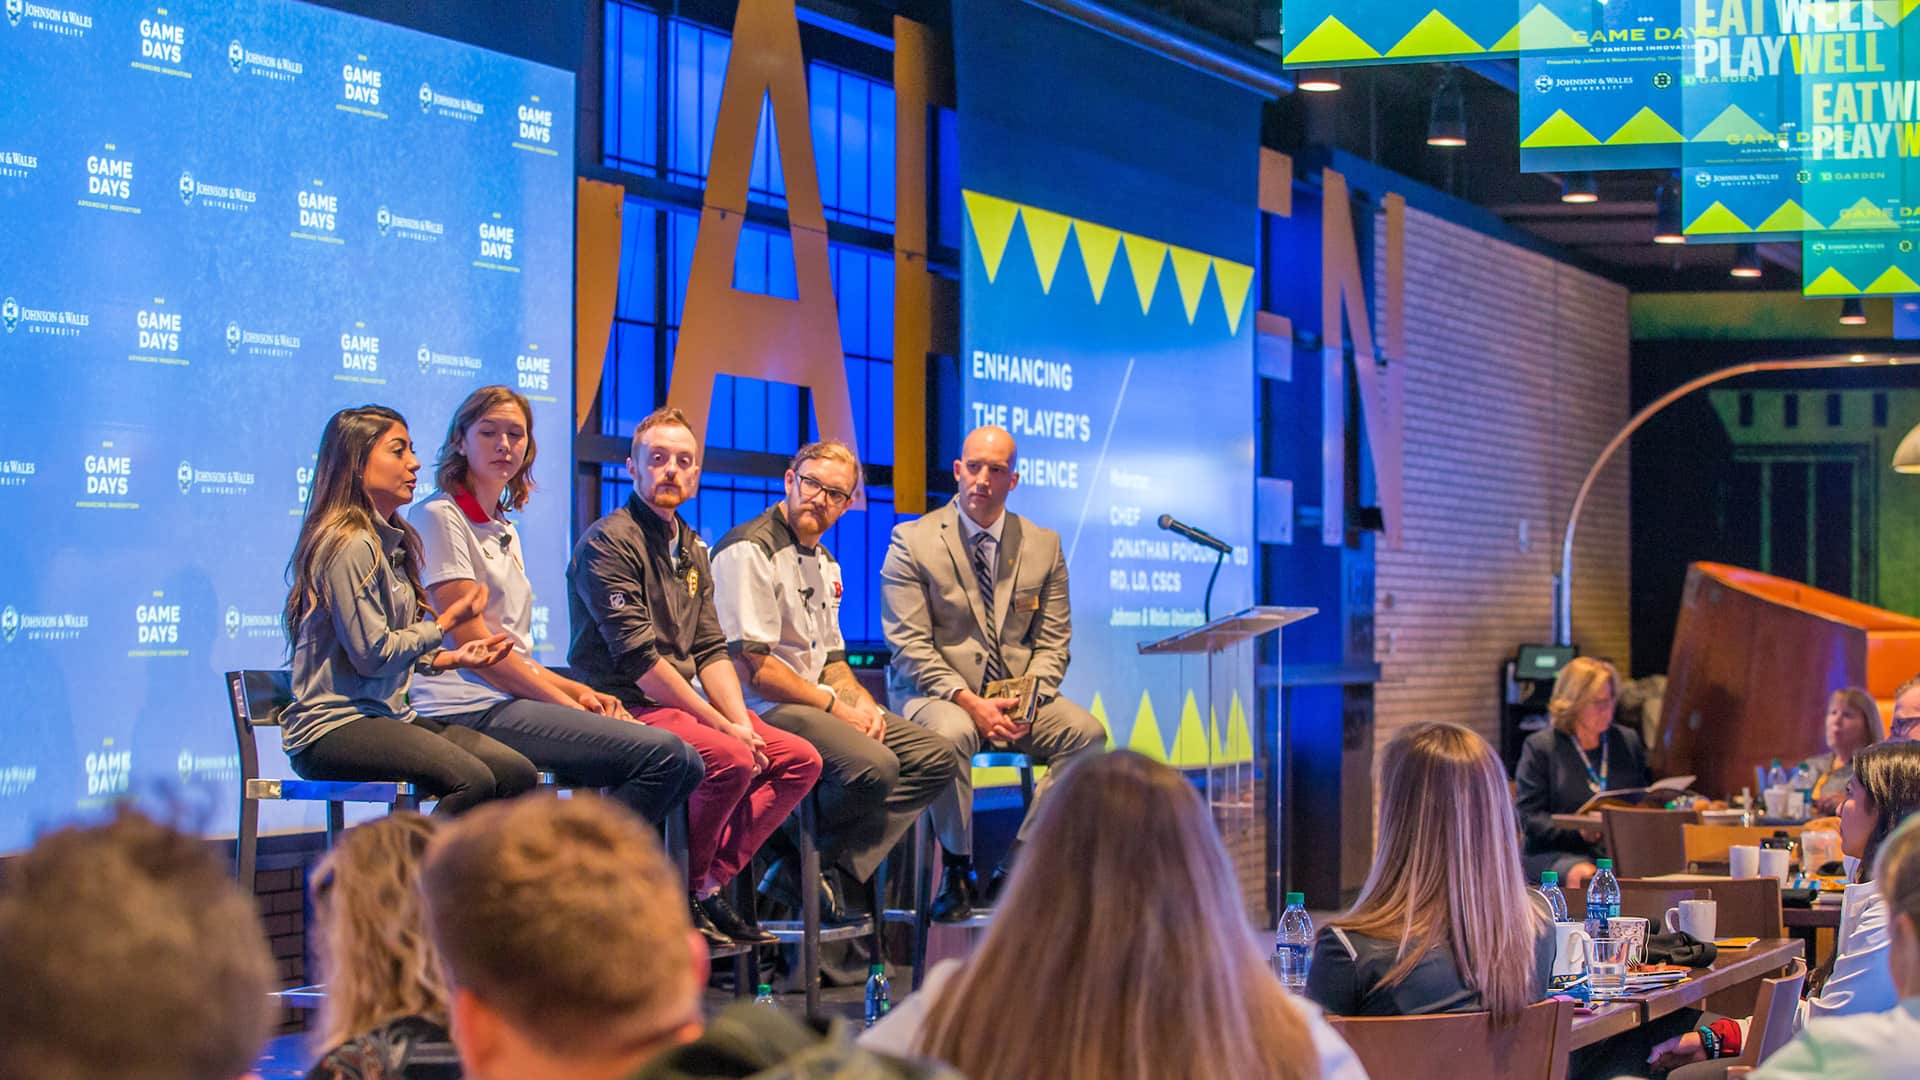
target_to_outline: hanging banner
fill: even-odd
[[[1514,3],[1473,3],[1466,0],[1290,0],[1282,8],[1286,66],[1324,66],[1511,57],[1535,51],[1580,49],[1595,20],[1592,0],[1520,0]]]
[[[1689,53],[1681,0],[1616,0],[1604,7],[1591,31],[1577,33],[1583,47],[1562,52],[1523,54],[1520,59],[1520,159],[1522,171],[1581,171],[1678,168],[1682,158],[1682,80]]]

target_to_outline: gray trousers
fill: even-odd
[[[951,788],[955,777],[965,772],[965,761],[950,742],[889,712],[884,741],[874,739],[821,709],[786,703],[758,713],[767,724],[803,738],[818,750],[824,763],[819,785],[818,843],[823,866],[838,865],[859,881],[866,882],[923,810]]]
[[[1028,733],[1007,747],[1026,755],[1036,764],[1049,765],[1048,774],[1037,783],[1034,795],[1036,805],[1045,794],[1057,772],[1077,755],[1103,750],[1109,737],[1100,722],[1078,705],[1058,696],[1040,705]],[[972,768],[961,769],[953,784],[930,808],[942,847],[954,855],[972,855]],[[966,712],[955,703],[931,699],[914,712],[911,719],[953,743],[966,763],[985,747],[983,738]],[[1022,824],[1018,838],[1024,840],[1032,815]]]

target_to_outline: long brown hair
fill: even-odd
[[[1920,809],[1920,741],[1880,742],[1860,750],[1851,761],[1855,778],[1875,809],[1876,824],[1859,859],[1856,882],[1871,881],[1875,859],[1882,844],[1904,818]]]
[[[316,867],[312,880],[321,969],[327,990],[319,1015],[318,1046],[323,1052],[407,1016],[424,1016],[444,1026],[447,1022],[447,998],[436,953],[426,932],[418,882],[427,847],[435,832],[432,820],[415,812],[397,812],[350,829]]]
[[[916,1051],[948,1063],[973,1080],[1144,1080],[1172,1075],[1312,1080],[1320,1074],[1307,1024],[1272,975],[1240,900],[1239,885],[1203,802],[1182,773],[1134,753],[1115,750],[1068,767],[1037,814],[1028,850],[1058,855],[1022,860],[980,949],[955,978],[917,1042]]]
[[[534,489],[531,474],[537,451],[530,402],[522,395],[505,385],[491,385],[476,389],[457,408],[450,422],[446,437],[438,452],[435,469],[435,487],[444,491],[468,487],[468,465],[462,444],[469,430],[483,415],[497,406],[511,404],[520,410],[527,428],[525,457],[520,469],[508,482],[501,495],[498,510],[517,511],[524,507]]]
[[[1539,997],[1534,949],[1547,915],[1531,901],[1521,870],[1514,814],[1502,766],[1484,738],[1455,723],[1423,722],[1403,730],[1389,743],[1382,756],[1377,847],[1374,862],[1353,910],[1330,924],[1353,933],[1400,943],[1397,960],[1381,980],[1388,987],[1406,978],[1432,949],[1447,949],[1465,985],[1477,991],[1498,1025],[1510,1022]]]
[[[386,407],[372,404],[338,411],[326,423],[317,452],[313,482],[297,541],[286,570],[289,590],[284,607],[283,622],[290,652],[297,641],[301,622],[322,604],[317,583],[324,567],[351,538],[374,533],[375,508],[364,490],[363,477],[375,445],[390,426],[407,423],[401,413]],[[422,558],[419,536],[403,515],[395,514],[388,522],[403,533],[405,554],[400,568],[423,609],[430,610],[416,572]]]

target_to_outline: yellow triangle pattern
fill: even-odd
[[[1204,768],[1209,764],[1210,756],[1205,722],[1201,718],[1193,691],[1188,691],[1182,707],[1180,723],[1175,738],[1173,752],[1170,756],[1170,763],[1181,768]]]
[[[1212,261],[1213,272],[1219,285],[1223,306],[1229,320],[1230,332],[1237,333],[1241,317],[1253,277],[1253,266],[1220,259],[1216,257]]]
[[[1895,223],[1885,210],[1863,197],[1842,213],[1840,217],[1833,225],[1833,229],[1860,230],[1891,229],[1895,227]]]
[[[1120,234],[1118,230],[1075,219],[1073,230],[1086,267],[1096,304],[1101,302],[1118,248]],[[1231,319],[1237,327],[1238,308],[1231,311]],[[1253,268],[1245,266],[1249,279]],[[1229,263],[1225,265],[1239,266],[1243,264]]]
[[[1231,695],[1226,737],[1220,760],[1229,763],[1235,763],[1253,761],[1254,753],[1248,720],[1239,696],[1236,692]]]
[[[1686,141],[1677,129],[1648,107],[1643,107],[1605,141],[1609,145],[1643,145],[1677,143]]]
[[[1237,333],[1248,303],[1254,267],[1039,208],[968,190],[963,192],[969,225],[973,229],[989,281],[994,282],[1010,243],[1015,219],[1023,223],[1044,292],[1050,293],[1070,233],[1081,255],[1096,304],[1103,302],[1118,250],[1123,243],[1143,315],[1149,311],[1167,256],[1171,253],[1188,323],[1195,322],[1209,268],[1220,285],[1223,309],[1232,332]]]
[[[1044,292],[1049,294],[1067,238],[1071,219],[1063,215],[1029,206],[1021,206],[1020,213],[1034,254]]]
[[[1097,690],[1088,709],[1089,714],[1099,722],[1106,734],[1106,749],[1112,750],[1116,745],[1102,696]]]
[[[1829,267],[1812,281],[1805,283],[1803,296],[1853,296],[1860,295],[1860,290],[1835,268]]]
[[[1589,146],[1599,146],[1601,141],[1563,110],[1557,110],[1520,143],[1522,148]]]
[[[1175,276],[1189,324],[1194,322],[1212,258],[1203,253],[1175,246],[1169,246]]]
[[[1169,245],[1132,234],[1121,234],[1143,314],[1149,311]]]
[[[1159,726],[1148,694],[1143,691],[1126,748],[1142,754],[1157,761],[1166,762],[1167,756],[1161,741]]]
[[[1737,105],[1729,105],[1712,121],[1694,135],[1691,141],[1698,142],[1724,141],[1735,138],[1774,138],[1776,133],[1758,122]]]
[[[1685,226],[1683,233],[1689,235],[1711,235],[1752,232],[1751,227],[1720,202],[1716,200],[1692,222]]]
[[[1009,239],[1018,208],[1017,204],[973,191],[963,191],[963,198],[974,233],[979,244],[990,283],[995,279]]]
[[[1537,3],[1515,26],[1493,44],[1488,51],[1493,53],[1527,51],[1538,51],[1574,48],[1582,43],[1573,29],[1543,5]]]
[[[1916,282],[1898,266],[1891,266],[1863,290],[1868,294],[1879,295],[1920,292],[1920,284]]]
[[[1431,56],[1477,54],[1486,50],[1437,9],[1430,12],[1386,52],[1389,57]]]
[[[1286,65],[1329,63],[1380,59],[1380,53],[1336,18],[1329,16],[1285,56]]]
[[[1761,233],[1809,231],[1824,231],[1824,226],[1794,200],[1788,199],[1754,230]]]

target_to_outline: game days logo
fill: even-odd
[[[491,220],[483,221],[477,226],[478,240],[477,256],[472,265],[478,268],[517,273],[521,271],[513,263],[518,231],[513,226],[503,223],[500,212],[493,212],[490,216]]]
[[[542,651],[548,647],[549,639],[550,607],[548,605],[536,604],[530,608],[530,631],[529,638],[535,651]]]
[[[314,476],[314,468],[310,464],[296,467],[295,475],[296,505],[292,512],[296,514],[302,514],[309,500]]]
[[[517,148],[556,157],[558,152],[550,148],[553,138],[553,111],[540,105],[540,99],[537,95],[531,97],[528,103],[521,103],[516,109],[517,136],[512,145]]]
[[[78,200],[78,205],[94,209],[136,214],[142,210],[133,204],[134,192],[135,164],[132,159],[121,155],[114,143],[105,144],[101,152],[85,157],[85,196]]]
[[[296,194],[297,212],[296,227],[291,234],[293,238],[333,244],[344,244],[343,240],[336,235],[339,223],[339,195],[324,191],[324,180],[314,179],[310,187],[303,187]]]
[[[190,79],[192,74],[182,69],[186,39],[183,25],[166,21],[158,17],[151,16],[139,19],[139,58],[132,63],[133,68]]]
[[[348,63],[342,66],[342,100],[334,105],[336,109],[378,119],[386,119],[388,115],[381,110],[381,94],[383,86],[383,74],[379,69],[367,66],[367,58],[363,55],[357,57],[358,63]]]
[[[89,802],[97,804],[103,797],[122,794],[128,791],[130,784],[132,756],[130,750],[113,750],[114,740],[110,737],[102,740],[101,748],[86,755],[84,761]]]
[[[135,462],[130,454],[117,452],[112,441],[103,441],[98,452],[85,454],[82,462],[85,498],[76,501],[75,508],[126,510],[139,509],[139,503],[131,501],[131,483],[135,470]]]
[[[0,329],[9,335],[16,332],[35,333],[59,337],[75,337],[90,324],[90,315],[77,311],[35,307],[10,295],[0,298]]]
[[[552,376],[552,357],[538,354],[538,346],[529,344],[527,352],[516,355],[515,361],[516,375],[516,387],[537,397],[551,390]]]
[[[379,376],[381,340],[378,335],[366,333],[364,322],[355,322],[355,331],[343,333],[339,336],[341,355],[341,372],[334,375],[335,379],[341,381],[384,384],[386,380]]]
[[[135,647],[129,650],[128,656],[134,658],[183,657],[188,655],[188,650],[179,647],[183,612],[180,604],[167,602],[163,592],[155,589],[150,600],[134,605]]]
[[[137,351],[127,355],[130,361],[176,366],[186,366],[191,362],[180,355],[183,344],[184,320],[180,311],[167,309],[165,299],[156,297],[152,306],[137,310],[135,318]]]

